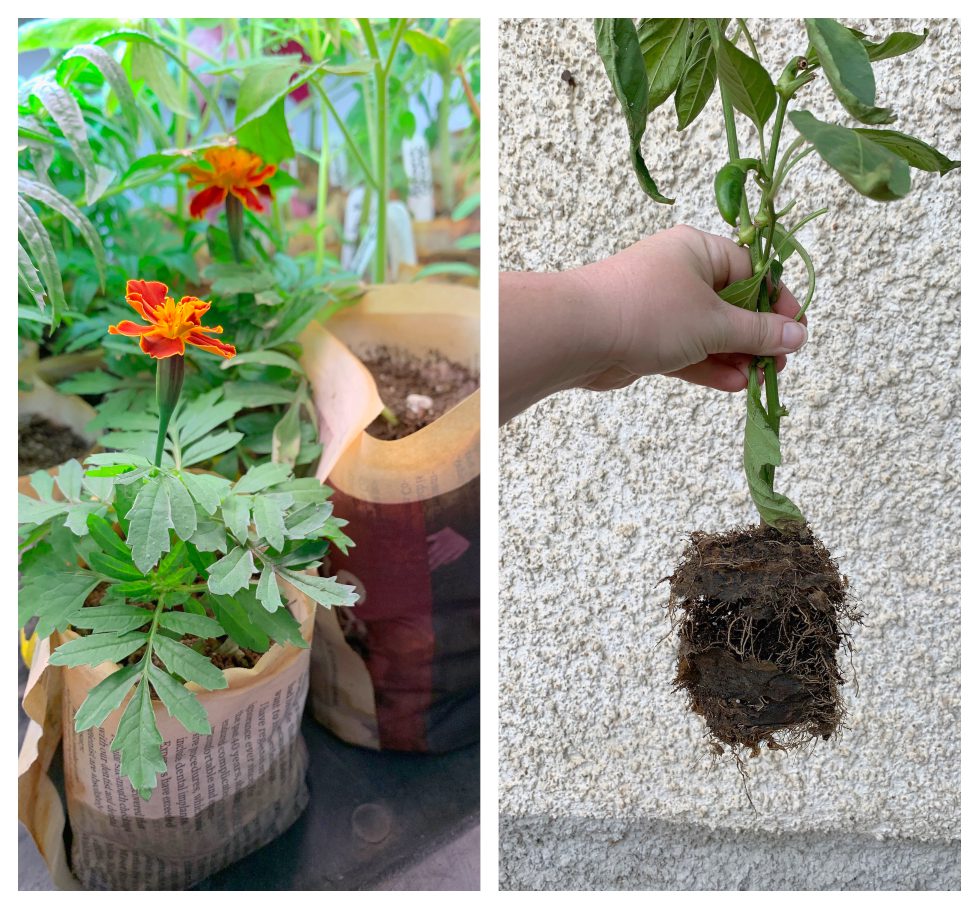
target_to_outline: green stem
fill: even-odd
[[[344,137],[348,148],[361,168],[366,181],[372,189],[376,190],[377,186],[370,166],[354,139],[336,110],[325,91],[314,79],[308,82],[319,95],[322,102],[332,114]]]
[[[329,111],[321,97],[320,110],[321,121],[320,150],[318,162],[317,187],[316,255],[316,265],[317,271],[321,271],[325,260],[328,189],[329,151],[328,126]]]
[[[387,106],[387,71],[381,59],[369,19],[358,19],[370,56],[374,63],[373,69],[375,96],[375,163],[374,170],[377,200],[376,223],[376,243],[372,275],[374,283],[383,284],[386,277],[386,240],[387,226],[388,158],[387,143],[388,139]]]
[[[176,148],[183,148],[188,144],[187,123],[186,116],[177,113],[174,118],[174,142]],[[181,40],[179,47],[181,62],[187,64],[186,31],[186,18],[177,18],[178,35]],[[183,214],[186,185],[186,181],[177,174],[176,181],[176,211]],[[178,67],[178,92],[182,102],[187,100],[188,96],[189,84],[187,74],[183,67]]]
[[[442,191],[442,204],[445,211],[450,212],[454,209],[455,205],[451,150],[451,138],[449,126],[449,119],[451,111],[450,91],[452,82],[452,72],[442,74],[442,96],[439,102],[438,115],[438,137]]]
[[[241,201],[230,192],[226,198],[226,213],[229,238],[235,263],[242,262],[241,247],[243,232],[243,207]]]

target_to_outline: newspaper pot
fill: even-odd
[[[312,657],[310,701],[315,718],[346,741],[366,747],[427,752],[445,751],[479,739],[479,391],[419,431],[398,441],[381,441],[363,432],[383,408],[372,376],[357,356],[383,345],[423,356],[434,350],[475,370],[479,359],[479,293],[466,288],[435,285],[391,285],[371,289],[356,305],[329,319],[329,331],[314,323],[303,334],[303,362],[316,403],[324,452],[316,475],[332,487],[335,510],[349,520],[348,534],[357,542],[348,555],[331,554],[330,572],[356,586],[361,598],[352,610],[319,611]]]
[[[21,419],[35,414],[43,417],[53,424],[66,427],[88,445],[88,450],[79,453],[78,460],[81,460],[95,448],[96,438],[84,428],[97,414],[94,408],[78,395],[66,395],[58,392],[35,374],[26,377],[32,388],[28,391],[19,391],[18,396],[18,415]],[[29,475],[19,476],[18,491],[29,495]]]
[[[119,667],[114,664],[65,668],[48,665],[49,653],[74,633],[70,632],[39,643],[24,698],[24,708],[31,720],[19,760],[19,817],[32,836],[59,889],[128,890],[182,890],[251,853],[284,832],[301,814],[309,800],[305,779],[308,757],[299,729],[308,686],[309,650],[275,644],[249,669],[225,669],[229,688],[205,692],[189,682],[208,714],[213,733],[206,736],[187,732],[157,701],[154,705],[167,767],[149,801],[142,801],[119,774],[119,757],[109,749],[126,702],[99,727],[75,734],[73,718],[89,690]],[[312,639],[315,604],[294,588],[288,590],[289,604],[307,642]],[[49,772],[59,744],[63,747],[64,803]],[[64,842],[65,803],[71,830],[71,871],[68,866]]]

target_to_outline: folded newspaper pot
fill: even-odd
[[[22,704],[31,721],[19,758],[19,818],[32,836],[59,890],[183,890],[256,850],[284,832],[301,814],[309,800],[305,779],[308,757],[299,729],[308,686],[309,649],[274,644],[251,669],[224,669],[229,688],[205,692],[191,682],[186,686],[197,693],[213,728],[210,736],[189,733],[156,701],[154,705],[167,767],[149,801],[142,801],[119,771],[119,756],[109,748],[126,702],[100,726],[78,734],[73,729],[74,716],[90,689],[118,667],[114,664],[68,668],[49,665],[49,655],[65,638],[56,634],[38,644]],[[304,639],[312,640],[315,605],[303,594],[283,583],[291,611],[300,622]],[[63,752],[64,802],[53,780],[59,776],[52,764],[60,743]],[[66,805],[70,832],[70,864],[65,845]]]
[[[329,572],[357,588],[360,598],[356,608],[319,611],[312,655],[310,701],[314,717],[346,741],[370,748],[439,752],[479,740],[479,391],[422,429],[398,441],[379,441],[363,431],[384,408],[373,379],[359,357],[382,345],[425,357],[433,350],[474,370],[479,367],[479,293],[459,286],[417,284],[374,287],[354,306],[329,319],[329,331],[314,323],[303,334],[303,363],[316,402],[323,453],[316,475],[333,487],[335,510],[350,522],[347,530],[357,545],[346,555],[331,552]]]

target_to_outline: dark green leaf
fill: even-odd
[[[702,110],[714,91],[717,75],[716,62],[709,32],[702,19],[695,19],[690,48],[674,99],[679,131],[691,125]]]
[[[775,110],[777,99],[775,89],[770,76],[761,64],[746,54],[722,36],[716,54],[718,76],[734,107],[751,119],[760,130]]]
[[[861,194],[878,201],[888,201],[901,198],[909,192],[911,183],[908,162],[888,149],[866,138],[855,130],[820,121],[807,111],[794,111],[787,116],[804,138],[815,146],[818,154]]]
[[[90,514],[87,519],[89,533],[105,553],[123,561],[131,562],[131,555],[123,540],[118,536],[111,523],[104,518],[94,514]]]
[[[720,298],[731,304],[747,310],[756,310],[758,295],[764,275],[760,273],[727,286],[717,293]]]
[[[102,18],[45,18],[31,20],[21,25],[18,30],[18,49],[21,53],[33,50],[63,50],[118,28],[123,20]]]
[[[236,130],[240,143],[269,163],[278,163],[295,154],[285,115],[285,95],[290,89],[295,67],[294,62],[265,58],[265,65],[249,68],[239,91],[236,112]]]
[[[131,560],[123,560],[97,551],[90,554],[87,561],[92,569],[112,579],[123,581],[137,581],[145,579],[145,574],[135,567]]]
[[[929,32],[926,28],[921,35],[908,32],[897,32],[890,35],[881,42],[875,43],[865,36],[862,36],[862,42],[868,54],[869,60],[873,62],[898,56],[912,51],[923,44],[927,38]]]
[[[258,583],[256,591],[256,596],[266,610],[272,612],[281,607],[282,602],[275,573],[270,565],[265,565]]]
[[[268,635],[255,625],[242,604],[235,598],[228,596],[210,596],[210,605],[222,627],[239,646],[263,653],[269,649],[270,643]],[[265,611],[260,606],[260,611]]]
[[[139,677],[141,667],[137,663],[117,670],[90,690],[75,716],[74,725],[75,731],[79,733],[103,723],[113,711],[119,707]]]
[[[637,31],[638,39],[646,70],[648,85],[648,98],[647,115],[670,97],[678,85],[686,59],[690,28],[688,19],[641,19]]]
[[[170,715],[184,726],[190,732],[208,736],[211,732],[211,727],[205,710],[193,693],[157,666],[149,665],[149,677],[154,689]]]
[[[851,115],[864,123],[879,124],[892,122],[896,117],[891,110],[876,106],[876,82],[867,51],[861,42],[850,30],[834,19],[822,18],[806,19],[807,33],[836,96]]]
[[[916,138],[895,130],[855,128],[854,132],[893,152],[905,160],[910,165],[923,171],[934,172],[944,175],[953,169],[959,168],[961,162],[951,160],[930,145]]]
[[[72,667],[82,665],[96,666],[104,662],[120,662],[146,643],[146,633],[132,631],[121,635],[109,632],[105,633],[96,633],[68,641],[57,648],[52,654],[50,660],[52,664]]]
[[[744,440],[744,466],[751,495],[762,519],[772,526],[781,527],[794,523],[804,523],[804,518],[796,506],[785,496],[775,492],[770,478],[772,470],[781,464],[780,442],[770,423],[761,401],[760,387],[756,369],[750,369],[747,396],[747,416]]]
[[[164,636],[157,636],[154,641],[154,653],[158,655],[170,672],[184,679],[195,683],[208,690],[222,689],[228,687],[228,682],[222,670],[212,664],[211,660],[188,647]]]
[[[653,200],[666,204],[672,204],[674,200],[666,197],[659,191],[648,170],[641,152],[641,143],[646,127],[649,97],[649,83],[636,29],[630,18],[597,18],[595,22],[596,44],[616,96],[625,115],[630,141],[630,158],[641,187]]]

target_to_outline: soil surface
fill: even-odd
[[[181,638],[181,643],[192,647],[203,655],[208,657],[213,665],[221,669],[236,668],[253,668],[261,657],[261,653],[245,648],[233,646],[227,637],[219,639],[204,639],[191,635],[186,635]],[[86,598],[84,606],[95,608],[102,603],[108,584],[100,584]],[[127,665],[136,664],[143,656],[146,649],[141,647],[123,662]],[[73,628],[74,632],[82,636],[92,634],[90,630]],[[148,612],[147,625],[151,618],[152,606],[144,605]],[[156,656],[153,662],[160,668],[165,668]],[[179,606],[171,611],[183,611]]]
[[[846,680],[836,658],[841,647],[849,653],[849,626],[861,618],[847,592],[848,581],[807,525],[786,532],[764,525],[716,534],[694,533],[670,582],[670,614],[679,629],[679,655],[675,688],[687,692],[691,710],[704,718],[714,750],[719,754],[729,747],[738,759],[745,748],[756,757],[762,744],[777,750],[800,746],[814,739],[827,739],[842,727],[846,710],[839,690]]]
[[[52,422],[37,413],[19,416],[18,460],[20,476],[61,464],[73,458],[79,459],[88,453],[92,446],[69,428]]]
[[[368,426],[366,431],[375,438],[388,441],[404,438],[428,425],[477,390],[479,386],[479,375],[466,367],[451,361],[433,350],[424,359],[397,348],[379,347],[366,355],[362,360],[375,379],[381,399],[397,421],[393,423],[382,414]]]

